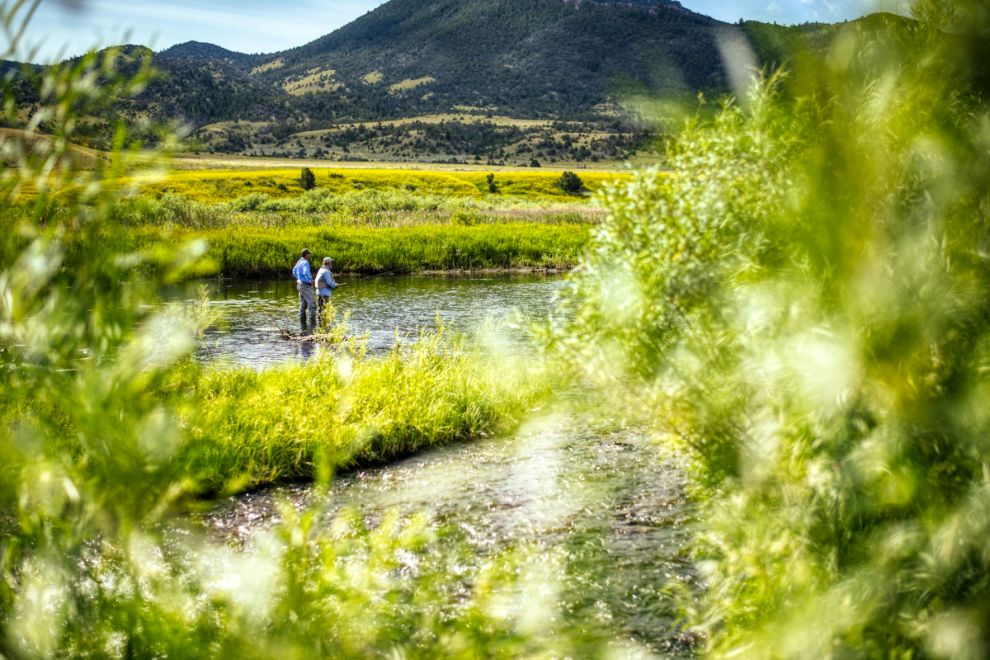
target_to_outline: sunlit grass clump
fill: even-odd
[[[190,443],[182,451],[183,470],[205,489],[238,488],[289,479],[313,478],[326,471],[393,460],[426,448],[487,437],[511,429],[536,402],[550,394],[548,375],[505,356],[496,358],[443,328],[422,334],[408,346],[398,346],[385,356],[366,357],[358,339],[347,339],[342,347],[324,352],[306,364],[288,364],[259,372],[244,368],[217,368],[208,370],[194,385],[195,411],[188,420]]]
[[[295,227],[278,230],[250,227],[200,231],[124,230],[115,238],[128,247],[141,247],[155,244],[163,240],[205,240],[208,246],[207,255],[217,266],[219,273],[228,276],[261,276],[284,277],[302,247],[308,247],[317,253],[333,255],[338,272],[374,273],[412,273],[416,272],[497,269],[568,269],[576,263],[589,235],[587,225],[539,225],[519,223],[505,223],[495,225],[465,226],[422,225],[390,228],[344,227],[331,228]]]

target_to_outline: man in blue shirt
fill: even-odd
[[[308,334],[316,329],[316,308],[313,276],[309,260],[311,252],[307,249],[302,249],[301,257],[296,263],[292,270],[292,274],[296,279],[300,302],[300,325],[302,334]],[[309,318],[309,326],[307,329],[307,309]]]

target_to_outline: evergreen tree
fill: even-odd
[[[570,171],[564,171],[557,182],[558,187],[565,192],[571,194],[577,194],[585,190],[583,182],[578,175]]]
[[[300,184],[304,190],[312,190],[316,185],[316,179],[314,174],[310,168],[301,168]]]

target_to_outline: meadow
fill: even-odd
[[[314,188],[303,190],[299,170],[178,171],[152,182],[122,178],[116,184],[133,192],[131,199],[116,206],[111,213],[115,227],[105,237],[128,249],[144,248],[164,240],[204,240],[217,273],[223,276],[281,276],[305,246],[319,255],[333,255],[338,272],[369,273],[409,273],[427,271],[512,270],[567,270],[574,266],[602,212],[590,203],[591,191],[620,176],[614,173],[581,173],[586,190],[577,194],[564,192],[558,184],[561,173],[498,173],[490,183],[485,173],[395,170],[316,170]]]
[[[583,198],[561,190],[556,184],[562,172],[551,170],[494,170],[460,171],[438,169],[428,170],[389,168],[328,168],[312,167],[316,185],[323,191],[337,195],[363,190],[386,192],[408,192],[451,199],[473,200],[496,206],[515,203],[553,203],[574,204]],[[142,194],[153,196],[174,193],[196,201],[215,203],[226,203],[256,193],[264,194],[273,199],[292,198],[304,192],[300,185],[300,168],[270,169],[250,169],[245,167],[231,170],[178,170],[169,173],[159,180],[123,179],[121,184],[136,186]],[[615,172],[601,172],[582,170],[580,174],[588,194],[593,193],[605,183],[627,175]],[[496,192],[490,192],[487,176],[493,173]]]

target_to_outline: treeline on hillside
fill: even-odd
[[[630,128],[619,122],[592,125],[564,122],[528,127],[510,124],[500,124],[490,120],[472,121],[466,116],[460,121],[427,122],[418,120],[399,124],[362,124],[307,134],[290,135],[278,124],[234,123],[222,129],[201,133],[202,149],[218,153],[244,153],[252,155],[343,160],[365,158],[394,159],[431,158],[478,162],[495,165],[510,164],[538,166],[544,163],[615,161],[624,160],[653,145],[653,134],[648,130]]]

